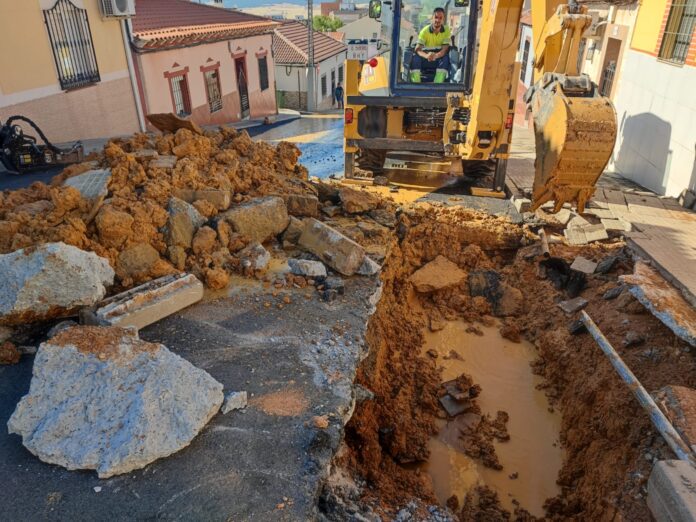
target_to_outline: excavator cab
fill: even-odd
[[[378,55],[346,60],[346,97],[344,139],[346,177],[354,176],[356,166],[380,175],[388,158],[398,158],[389,165],[408,165],[407,159],[418,155],[420,164],[450,164],[449,173],[485,179],[484,187],[480,182],[470,194],[505,198],[505,176],[510,150],[520,74],[519,47],[521,13],[524,0],[447,0],[441,5],[421,0],[370,0],[369,15],[381,22],[381,43]],[[599,94],[596,85],[578,71],[578,51],[582,35],[592,22],[586,6],[579,5],[576,0],[531,0],[535,57],[535,83],[524,100],[533,116],[537,155],[532,207],[551,201],[558,210],[564,202],[575,202],[580,211],[594,192],[594,186],[609,159],[616,136],[616,116],[611,102]]]

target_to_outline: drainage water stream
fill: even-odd
[[[467,324],[461,321],[452,321],[440,332],[425,332],[424,351],[434,349],[439,353],[438,364],[443,367],[442,377],[445,382],[467,372],[482,389],[478,401],[483,413],[495,418],[497,410],[509,413],[508,430],[510,440],[502,443],[494,442],[495,449],[503,468],[499,471],[487,468],[455,449],[458,431],[453,421],[441,421],[439,435],[430,441],[431,456],[425,467],[431,478],[438,500],[443,504],[454,493],[461,502],[468,491],[478,484],[484,484],[498,493],[502,505],[510,511],[514,510],[513,499],[534,516],[544,516],[543,504],[545,500],[560,493],[556,480],[562,463],[563,453],[558,438],[561,420],[560,413],[549,411],[549,404],[544,394],[535,388],[542,380],[531,372],[530,362],[535,358],[535,349],[529,342],[514,343],[501,337],[497,325],[490,327],[480,327],[484,336],[466,332]],[[445,358],[453,350],[458,353],[461,359]],[[508,478],[516,471],[518,479]]]

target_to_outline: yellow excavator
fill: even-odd
[[[492,186],[480,188],[472,195],[505,197],[505,176],[510,148],[520,72],[518,57],[523,0],[447,0],[443,6],[430,0],[370,0],[368,15],[381,21],[382,37],[377,55],[346,61],[344,130],[345,176],[354,177],[356,166],[379,173],[388,155],[397,158],[418,154],[432,162],[462,163],[460,173],[476,172],[482,164],[491,166]],[[585,6],[574,0],[531,0],[532,33],[535,60],[533,66],[534,82],[523,98],[533,119],[536,147],[535,177],[532,198],[532,209],[552,200],[557,212],[565,202],[575,203],[581,213],[594,191],[595,184],[606,166],[615,143],[617,126],[615,109],[609,99],[600,95],[597,85],[578,71],[581,36],[593,21]],[[443,27],[436,27],[434,10],[444,14],[447,44],[428,50],[427,43],[441,39]]]

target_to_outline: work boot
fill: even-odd
[[[437,70],[435,74],[434,79],[434,83],[444,83],[444,82],[446,78],[446,71],[441,71]]]
[[[420,83],[421,81],[421,71],[419,70],[412,70],[410,73],[410,79],[411,83]]]

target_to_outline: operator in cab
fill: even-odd
[[[421,75],[424,65],[430,69],[433,64],[436,68],[433,83],[442,83],[446,80],[448,72],[450,68],[449,51],[451,36],[451,30],[444,24],[445,16],[445,9],[438,7],[434,9],[432,16],[432,22],[420,31],[411,67],[410,76],[411,83],[421,83]],[[431,64],[425,64],[425,62],[431,62]]]

